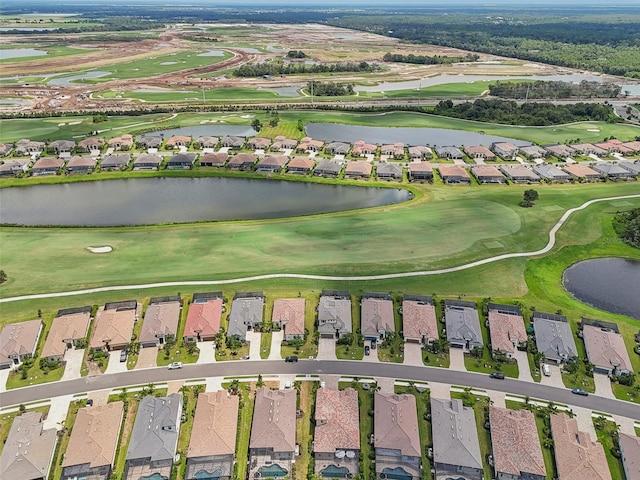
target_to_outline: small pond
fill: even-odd
[[[225,54],[225,52],[221,50],[209,50],[211,51],[204,52],[197,55],[199,57],[223,57]]]
[[[640,260],[611,257],[586,260],[577,263],[568,268],[563,275],[563,285],[575,298],[594,307],[613,313],[625,315],[640,320]]]
[[[49,80],[48,85],[67,85],[75,83],[79,80],[91,79],[103,77],[111,74],[111,72],[103,71],[91,71],[83,74],[70,76],[69,77],[55,78]]]
[[[280,218],[364,208],[404,202],[412,198],[411,192],[401,189],[362,187],[252,179],[210,178],[138,178],[5,188],[0,189],[1,219],[2,224],[74,226],[109,226],[249,219]]]
[[[192,136],[194,139],[200,136],[217,136],[221,137],[226,135],[247,137],[256,135],[257,132],[250,126],[236,125],[229,125],[214,123],[213,122],[197,126],[189,126],[155,131],[150,133],[150,135],[164,135],[165,138],[169,138],[174,135],[181,135]]]
[[[31,48],[17,48],[15,49],[0,49],[0,59],[8,59],[28,57],[43,56],[48,55],[47,51]]]
[[[337,141],[353,143],[359,139],[369,143],[382,144],[391,144],[397,142],[402,142],[408,145],[436,145],[440,146],[453,145],[483,145],[487,146],[494,142],[510,142],[519,146],[530,145],[530,142],[492,135],[488,135],[469,131],[433,128],[405,127],[382,127],[360,126],[326,123],[311,123],[306,125],[306,132],[311,138],[329,141]]]

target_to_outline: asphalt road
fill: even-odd
[[[385,377],[397,379],[439,383],[487,389],[577,406],[640,420],[640,405],[592,395],[585,397],[572,394],[570,390],[510,379],[501,380],[491,379],[488,375],[430,367],[425,367],[386,363],[370,363],[358,361],[338,360],[334,361],[302,360],[296,363],[287,363],[282,360],[230,361],[199,365],[185,365],[183,369],[169,370],[164,367],[136,370],[116,374],[95,376],[23,388],[0,393],[0,405],[5,406],[25,404],[63,395],[81,394],[89,391],[181,380],[200,379],[207,377],[225,377],[287,374],[308,375],[337,375],[351,377]]]

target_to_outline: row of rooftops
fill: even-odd
[[[235,149],[243,148],[265,150],[275,152],[287,150],[302,152],[323,150],[330,154],[361,156],[378,155],[403,159],[407,156],[411,158],[430,158],[433,154],[430,145],[406,145],[401,142],[380,145],[359,140],[352,143],[338,141],[328,142],[305,137],[299,140],[279,136],[274,139],[264,137],[222,136],[200,136],[195,138],[187,135],[175,135],[165,140],[164,136],[151,133],[136,136],[126,134],[106,140],[96,137],[90,137],[77,142],[70,140],[56,140],[48,143],[26,139],[21,139],[14,144],[8,143],[0,143],[0,156],[6,156],[13,150],[15,156],[26,155],[46,151],[57,154],[75,152],[89,152],[99,150],[106,146],[116,150],[129,150],[134,148],[155,149],[163,147],[167,150],[193,148],[212,149],[218,146]],[[472,158],[481,158],[487,160],[495,160],[497,156],[510,161],[520,154],[528,158],[542,158],[549,156],[564,158],[576,155],[592,155],[605,156],[614,154],[623,155],[635,155],[640,153],[640,141],[623,142],[614,138],[603,142],[567,144],[518,146],[508,142],[495,142],[488,146],[480,145],[465,145],[461,147],[441,145],[434,146],[437,156],[444,158],[463,158],[465,154]]]

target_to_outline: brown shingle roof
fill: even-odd
[[[363,298],[361,304],[361,331],[364,336],[378,336],[379,331],[383,330],[387,332],[391,332],[395,331],[393,304],[392,300],[375,298]]]
[[[511,410],[504,408],[489,406],[489,412],[493,452],[496,473],[500,472],[517,476],[523,473],[546,476],[546,471],[536,425],[534,414],[527,410]]]
[[[231,455],[235,453],[237,429],[237,422],[239,403],[239,397],[235,395],[230,395],[224,390],[199,394],[187,456],[188,458],[219,455]]]
[[[90,348],[103,348],[107,342],[110,345],[123,345],[130,342],[134,326],[136,310],[117,310],[115,309],[105,310],[102,306],[95,317],[94,330],[90,344]]]
[[[228,153],[224,152],[220,152],[216,153],[209,153],[202,156],[200,162],[201,165],[205,164],[224,165],[229,157]]]
[[[550,415],[552,435],[559,478],[563,480],[612,480],[603,447],[601,444],[592,441],[589,434],[578,430],[577,420],[571,418],[564,413]]]
[[[578,163],[573,164],[569,165],[563,167],[563,170],[568,173],[575,177],[580,178],[584,178],[592,176],[596,177],[600,176],[600,173],[596,171],[585,165]]]
[[[403,333],[405,338],[424,339],[438,339],[438,328],[435,309],[434,305],[420,301],[412,300],[403,300],[402,308],[403,324]]]
[[[640,480],[640,438],[620,433],[619,438],[619,444],[627,480]]]
[[[41,355],[42,358],[64,355],[67,347],[65,341],[70,340],[75,341],[81,339],[87,335],[90,319],[90,312],[80,312],[74,314],[66,315],[55,318],[49,331]]]
[[[223,301],[220,297],[216,299],[210,299],[205,302],[197,302],[190,305],[185,327],[184,332],[185,336],[197,335],[198,333],[202,336],[209,336],[217,334],[220,329]]]
[[[150,304],[145,313],[142,327],[139,338],[140,342],[148,342],[155,341],[158,335],[168,335],[169,333],[176,336],[180,312],[180,302],[176,301],[169,302]]]
[[[519,315],[511,314],[490,310],[488,316],[491,340],[491,346],[493,350],[498,350],[507,353],[515,353],[514,340],[518,343],[526,341],[527,337],[523,317]]]
[[[455,177],[460,177],[468,179],[470,178],[468,173],[464,167],[457,165],[453,165],[441,164],[437,167],[442,177],[454,176]]]
[[[46,168],[46,169],[55,168],[60,168],[65,164],[65,160],[61,158],[51,157],[42,157],[36,161],[33,167],[34,170]]]
[[[357,392],[351,387],[344,390],[332,390],[325,388],[319,388],[317,392],[315,418],[316,423],[313,447],[313,452],[332,453],[339,449],[360,450],[359,412]]]
[[[397,450],[401,450],[403,456],[416,457],[421,457],[421,446],[419,436],[416,401],[413,395],[384,394],[376,391],[374,402],[374,448],[383,448]]]
[[[588,358],[590,362],[597,366],[609,369],[632,370],[630,359],[622,336],[618,333],[592,325],[584,325],[583,330],[583,338]]]
[[[483,156],[487,158],[495,158],[495,154],[485,146],[480,145],[478,146],[464,146],[464,150],[468,155],[473,157],[477,155]]]
[[[96,166],[97,160],[95,157],[85,156],[74,156],[68,161],[67,165],[67,169],[82,167],[88,168]]]
[[[297,156],[292,159],[287,165],[288,169],[294,168],[311,170],[314,166],[315,162],[312,158],[308,157],[303,157]]]
[[[409,171],[412,172],[431,172],[434,170],[433,169],[432,165],[428,162],[412,162],[410,163],[409,164]]]
[[[238,166],[242,165],[246,163],[255,163],[258,157],[254,154],[244,153],[238,153],[230,158],[227,166]]]
[[[361,161],[349,161],[345,169],[345,175],[371,175],[372,170],[372,166],[369,162]]]
[[[286,336],[293,335],[304,336],[305,320],[305,298],[297,298],[283,299],[279,298],[274,300],[272,318],[272,322],[277,323],[286,323],[284,330]]]
[[[10,356],[22,356],[28,354],[34,354],[41,327],[41,320],[34,320],[6,325],[0,334],[0,363],[5,363],[10,362]]]
[[[497,177],[504,178],[503,173],[496,167],[492,165],[478,165],[471,167],[471,169],[474,175],[479,178],[486,177]]]
[[[86,464],[90,464],[90,468],[113,465],[117,448],[121,422],[123,417],[124,405],[123,401],[116,401],[103,406],[87,407],[79,409],[68,444],[62,465],[64,467]]]
[[[270,448],[275,452],[293,452],[296,447],[296,390],[270,390],[266,388],[260,388],[256,393],[249,449]]]

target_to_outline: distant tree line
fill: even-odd
[[[279,62],[271,62],[247,64],[241,66],[234,70],[233,74],[237,77],[251,77],[270,76],[289,75],[304,74],[327,73],[354,72],[370,72],[378,70],[379,66],[374,63],[371,64],[365,61],[360,62],[345,62],[325,64],[314,64]]]
[[[580,99],[585,98],[615,98],[621,93],[621,86],[610,83],[583,81],[579,83],[574,83],[558,81],[511,82],[498,82],[489,85],[489,95],[497,97],[515,99],[561,99],[576,98]]]
[[[625,242],[635,247],[640,248],[640,208],[636,208],[626,212],[622,212],[614,216],[613,221],[613,228],[617,235]]]
[[[290,58],[303,59],[307,57],[305,53],[303,51],[299,50],[290,50],[287,54],[287,58]]]
[[[307,85],[308,91],[313,93],[314,96],[345,96],[354,94],[353,84],[343,84],[332,82],[326,82],[310,81]]]
[[[464,56],[446,56],[434,55],[436,56],[418,55],[410,54],[404,55],[397,53],[386,53],[383,58],[384,62],[391,62],[428,65],[443,64],[448,64],[464,62],[475,62],[479,60],[479,55],[472,53],[470,53]]]
[[[532,102],[519,104],[514,101],[480,99],[473,102],[467,102],[454,105],[451,100],[442,101],[437,104],[433,111],[434,114],[445,116],[477,121],[515,125],[538,126],[555,125],[581,121],[607,121],[612,122],[616,120],[612,107],[608,105],[582,103],[557,105],[548,103],[540,103]]]

